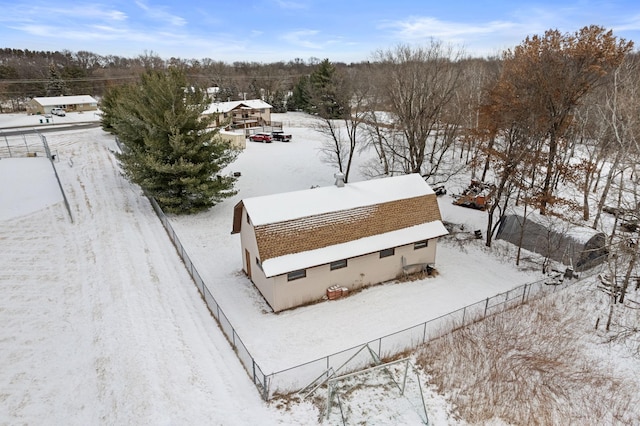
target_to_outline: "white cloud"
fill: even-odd
[[[321,49],[324,44],[309,40],[313,37],[320,33],[316,30],[299,30],[286,33],[279,38],[289,43],[294,45],[311,49]]]
[[[640,15],[634,15],[624,20],[622,20],[620,24],[614,26],[614,31],[635,31],[640,30]]]
[[[166,11],[165,8],[150,7],[143,2],[138,0],[134,3],[146,13],[149,18],[163,22],[165,22],[173,26],[183,26],[187,24],[187,20],[177,15],[172,14]]]
[[[58,21],[66,19],[79,20],[100,20],[122,22],[128,19],[127,14],[119,10],[113,9],[105,9],[98,5],[78,5],[70,7],[58,7],[54,5],[41,6],[37,5],[24,4],[14,7],[10,7],[4,11],[0,16],[0,21],[13,22],[52,21],[51,17],[55,17]]]
[[[514,23],[503,21],[495,21],[484,24],[477,25],[472,25],[467,23],[443,21],[430,17],[412,17],[403,21],[395,21],[383,23],[380,28],[391,28],[397,37],[404,40],[411,40],[422,39],[430,37],[446,40],[463,37],[468,37],[474,35],[483,35],[501,32],[506,30],[510,30],[518,26]]]

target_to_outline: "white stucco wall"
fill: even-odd
[[[273,302],[269,302],[275,312],[319,300],[326,295],[326,290],[333,285],[339,285],[352,290],[387,281],[392,280],[403,274],[402,259],[404,255],[407,264],[424,263],[434,264],[435,260],[437,239],[431,239],[427,247],[415,250],[413,244],[395,248],[395,254],[381,259],[378,252],[349,259],[347,267],[331,271],[329,264],[322,265],[306,269],[306,277],[291,281],[287,280],[287,274],[280,275],[273,278]]]
[[[273,307],[276,302],[274,292],[273,278],[266,278],[264,273],[256,263],[256,258],[258,254],[257,242],[255,236],[255,232],[253,224],[247,222],[247,212],[243,207],[242,216],[242,222],[240,235],[241,239],[243,265],[243,269],[247,274],[247,262],[250,262],[251,276],[251,280],[258,289],[269,304]],[[250,259],[247,259],[246,254],[248,250]]]

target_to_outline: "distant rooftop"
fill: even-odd
[[[235,109],[240,106],[241,108],[244,107],[252,109],[269,109],[273,107],[269,104],[259,99],[255,99],[251,100],[234,101],[224,102],[216,102],[211,104],[203,113],[204,114],[223,113],[231,111]]]
[[[36,97],[32,99],[40,104],[40,105],[45,106],[69,105],[84,104],[97,104],[97,100],[91,96],[87,95],[76,95],[72,96],[66,96],[44,97]]]

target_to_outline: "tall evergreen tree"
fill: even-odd
[[[272,105],[272,112],[277,113],[283,113],[287,112],[286,105],[285,93],[281,90],[277,89],[271,96],[268,101],[269,104]]]
[[[66,85],[59,72],[56,65],[52,63],[49,66],[49,80],[47,83],[46,92],[47,96],[60,96],[64,95],[67,90]]]
[[[236,158],[237,152],[226,142],[221,140],[216,130],[208,128],[214,118],[201,115],[208,105],[206,94],[202,89],[189,86],[183,71],[171,67],[167,72],[152,70],[142,75],[140,84],[127,86],[119,90],[106,106],[105,112],[108,122],[103,121],[103,127],[110,127],[124,145],[123,153],[117,155],[125,175],[131,181],[141,186],[147,195],[155,198],[164,211],[177,214],[189,214],[207,209],[233,194],[234,177],[218,175],[220,171]]]
[[[287,111],[302,111],[309,112],[310,105],[309,84],[309,76],[302,76],[294,87],[292,92],[292,96],[287,100]]]
[[[335,67],[328,59],[324,59],[318,66],[314,72],[310,75],[310,96],[311,112],[315,113],[324,118],[334,119],[343,118],[348,112],[348,100],[343,97],[339,89],[342,83],[341,78]]]
[[[100,108],[102,112],[101,121],[101,126],[104,131],[111,133],[115,133],[115,130],[111,122],[118,117],[114,117],[120,96],[130,87],[123,85],[119,86],[113,86],[108,90],[105,93],[100,102]]]

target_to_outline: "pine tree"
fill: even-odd
[[[272,113],[283,113],[287,112],[286,105],[286,101],[284,92],[279,89],[272,93],[270,98],[269,98],[268,102],[272,107]]]
[[[106,91],[100,102],[100,108],[102,112],[101,121],[101,126],[104,131],[111,133],[115,133],[115,129],[113,128],[112,121],[118,117],[114,117],[116,107],[119,101],[120,96],[124,90],[127,90],[127,86],[114,86]]]
[[[327,58],[319,64],[317,69],[311,74],[310,78],[311,112],[315,113],[324,118],[328,118],[332,119],[343,118],[346,113],[348,113],[347,101],[342,98],[338,88],[341,84],[340,77],[335,68]]]
[[[302,76],[294,87],[292,92],[292,96],[287,100],[287,111],[302,111],[309,112],[310,105],[309,84],[309,76]]]
[[[46,91],[47,96],[63,96],[67,90],[65,83],[60,74],[55,64],[49,64],[49,81],[47,82]]]
[[[164,211],[177,214],[188,214],[206,210],[226,198],[235,194],[233,190],[234,178],[219,175],[220,170],[236,158],[237,152],[228,143],[221,140],[216,130],[208,128],[214,118],[201,116],[208,105],[206,94],[203,90],[189,86],[183,71],[173,68],[166,71],[149,71],[142,76],[140,84],[121,87],[106,106],[105,113],[109,121],[102,123],[103,128],[111,128],[123,144],[124,148],[118,159],[127,178],[141,187],[148,196],[155,198]]]

